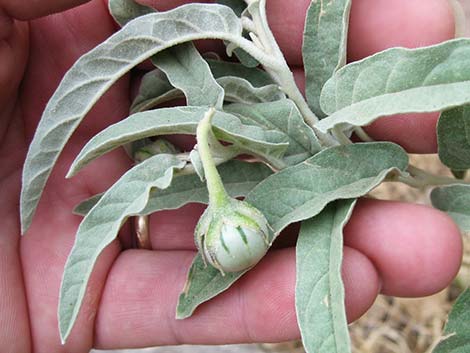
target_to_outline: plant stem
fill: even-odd
[[[327,147],[338,145],[338,141],[330,135],[322,133],[315,128],[315,124],[319,121],[318,117],[312,111],[305,100],[296,83],[293,74],[288,65],[269,27],[266,14],[266,0],[259,0],[259,2],[258,7],[250,12],[252,16],[252,23],[256,32],[257,37],[261,43],[261,47],[257,47],[253,45],[258,50],[254,50],[250,45],[247,52],[263,64],[264,69],[274,78],[281,88],[291,100],[295,103],[307,125],[313,129],[321,144]],[[249,6],[255,4],[258,0],[245,0]],[[264,60],[267,56],[270,60],[268,61]]]
[[[469,183],[464,181],[449,177],[443,176],[435,175],[412,165],[409,165],[408,170],[412,176],[421,180],[429,185],[445,185],[458,184],[462,184]]]
[[[375,142],[375,140],[368,135],[364,130],[362,127],[356,127],[354,130],[355,134],[364,142]]]
[[[399,175],[395,177],[395,181],[402,182],[412,187],[419,188],[430,186],[441,186],[457,184],[470,184],[469,182],[467,182],[448,177],[435,175],[416,167],[412,165],[409,165],[407,170],[410,174],[409,176],[403,175]]]
[[[212,128],[211,121],[215,113],[215,108],[210,108],[206,113],[204,117],[198,125],[196,134],[198,150],[202,163],[207,184],[209,196],[210,205],[217,208],[225,206],[229,200],[229,197],[224,187],[213,158],[211,154],[209,143],[209,134],[212,133]]]
[[[332,131],[335,138],[343,145],[347,145],[352,144],[352,142],[339,127],[334,127]]]

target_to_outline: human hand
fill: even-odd
[[[91,165],[70,181],[63,179],[68,167],[85,142],[99,130],[128,114],[131,77],[120,80],[91,113],[76,132],[61,157],[50,179],[32,226],[24,238],[20,238],[18,208],[21,170],[27,147],[45,104],[65,72],[79,56],[112,34],[116,29],[103,1],[95,0],[67,12],[25,23],[11,22],[12,18],[27,20],[75,6],[86,1],[63,0],[28,3],[3,0],[0,4],[1,66],[0,81],[0,129],[1,137],[0,156],[3,166],[0,177],[3,201],[0,205],[3,224],[0,242],[0,351],[19,352],[88,352],[91,347],[114,348],[186,343],[227,343],[257,341],[281,341],[299,337],[294,308],[295,254],[288,241],[274,250],[257,266],[225,293],[199,308],[194,317],[181,321],[174,320],[176,300],[185,280],[187,270],[194,255],[193,228],[202,210],[202,206],[188,206],[177,211],[165,211],[151,218],[153,251],[139,250],[122,250],[117,240],[104,252],[95,268],[78,322],[65,346],[60,345],[56,315],[61,277],[80,219],[69,212],[79,201],[103,190],[127,170],[131,163],[122,151],[115,151]],[[426,207],[395,202],[361,200],[345,230],[344,276],[348,319],[354,320],[370,307],[378,292],[400,296],[425,296],[447,286],[459,267],[462,249],[458,230],[446,215]],[[410,46],[432,44],[452,37],[454,29],[452,14],[446,0],[395,1],[355,0],[352,13],[349,48],[349,59],[357,59],[390,46],[403,45]],[[411,152],[436,152],[435,132],[436,114],[417,117],[408,115],[377,122],[368,130],[373,137],[398,142]],[[268,5],[269,19],[278,40],[291,65],[299,67],[303,20],[308,0],[291,2],[289,12],[281,0],[270,0]],[[162,11],[185,2],[160,0],[155,2]],[[124,241],[130,237],[131,229],[124,229],[120,235]],[[302,69],[296,68],[300,86]]]

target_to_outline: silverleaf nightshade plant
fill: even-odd
[[[109,0],[110,11],[122,29],[78,60],[67,73],[46,107],[29,150],[24,168],[21,198],[22,232],[28,229],[50,172],[68,139],[99,98],[120,78],[141,62],[150,58],[155,67],[144,76],[127,118],[106,128],[91,139],[75,159],[67,176],[72,177],[91,161],[116,148],[124,147],[136,164],[105,192],[82,202],[74,211],[85,216],[77,231],[75,243],[65,266],[58,309],[60,334],[64,343],[76,320],[93,267],[102,251],[115,239],[122,224],[130,217],[139,217],[145,229],[145,216],[161,210],[178,208],[190,202],[207,203],[208,207],[195,230],[195,240],[200,252],[194,259],[178,303],[176,317],[182,319],[191,316],[198,306],[227,289],[259,261],[282,230],[293,222],[302,222],[297,247],[296,311],[303,341],[307,352],[350,352],[341,273],[343,227],[348,221],[357,200],[384,181],[403,182],[416,187],[437,185],[431,196],[434,206],[448,212],[465,231],[470,230],[470,185],[464,180],[432,175],[409,164],[407,153],[400,147],[390,142],[375,142],[360,128],[379,118],[401,113],[443,111],[437,129],[440,159],[460,178],[470,168],[468,128],[470,117],[470,39],[457,39],[421,49],[392,48],[346,66],[346,41],[351,0],[337,0],[323,7],[323,1],[312,1],[306,18],[303,51],[306,80],[306,101],[295,84],[293,76],[268,26],[264,0],[223,0],[216,4],[189,4],[161,13],[130,0]],[[452,336],[437,347],[438,352],[461,351],[470,344],[468,334],[458,328],[469,324],[468,295],[465,291],[451,315],[445,333]],[[225,62],[216,56],[199,54],[192,42],[201,39],[217,39],[225,42],[228,55],[239,59]],[[197,134],[198,144],[191,153],[182,152],[163,139],[170,134]],[[186,105],[162,109],[161,104],[185,97]],[[363,142],[351,143],[353,131]]]

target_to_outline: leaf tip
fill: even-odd
[[[20,219],[21,235],[25,234],[29,228],[32,222],[32,218],[34,211],[35,210],[29,210],[28,212],[28,206],[27,208],[25,199],[24,195],[26,192],[25,193],[24,188],[24,186],[21,194],[20,209]]]

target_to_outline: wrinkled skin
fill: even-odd
[[[175,305],[195,250],[191,233],[203,207],[192,205],[151,218],[153,250],[125,250],[117,240],[101,256],[93,274],[79,319],[66,346],[60,346],[56,314],[61,276],[80,218],[71,214],[71,208],[82,199],[105,189],[131,165],[122,150],[114,152],[91,165],[71,181],[63,178],[70,163],[87,139],[107,125],[125,116],[129,105],[131,78],[126,77],[119,81],[100,102],[73,136],[51,176],[33,223],[25,237],[20,238],[18,209],[21,171],[27,148],[44,107],[64,73],[77,58],[113,33],[117,29],[107,12],[105,1],[50,0],[34,1],[0,0],[0,161],[1,218],[0,251],[0,351],[13,353],[42,352],[88,352],[91,347],[113,348],[185,343],[223,343],[290,340],[299,337],[294,308],[295,254],[288,240],[274,250],[253,270],[228,291],[200,308],[192,318],[182,321],[174,320]],[[427,207],[395,202],[362,199],[345,231],[345,254],[343,271],[348,319],[355,320],[368,309],[379,292],[391,295],[412,297],[429,295],[447,286],[459,267],[462,249],[458,229],[446,215]],[[400,45],[415,46],[435,43],[451,38],[454,33],[453,15],[446,0],[355,0],[353,4],[348,59],[355,60],[390,46]],[[369,128],[369,133],[377,139],[389,139],[414,152],[436,152],[436,140],[434,131],[437,114],[409,115],[379,121]],[[300,55],[302,25],[308,0],[291,1],[287,12],[283,0],[269,0],[268,8],[269,20],[285,54],[301,80]],[[155,0],[153,5],[163,10],[187,1]],[[131,233],[127,226],[122,233],[123,240]],[[70,10],[44,18],[39,17],[66,9]]]

